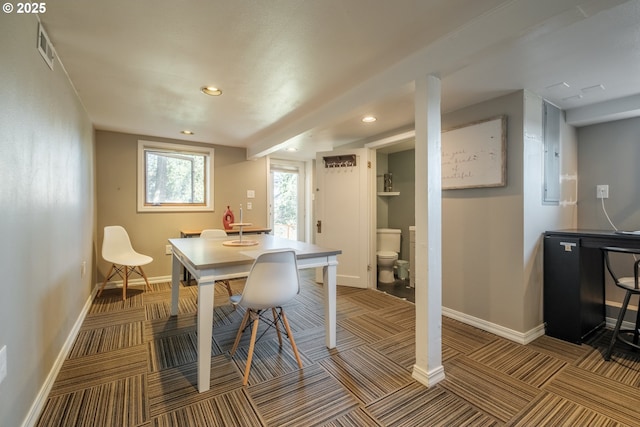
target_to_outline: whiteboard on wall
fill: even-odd
[[[506,186],[506,116],[499,116],[448,130],[442,133],[442,190],[455,189]]]

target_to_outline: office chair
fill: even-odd
[[[226,231],[219,229],[204,229],[200,234],[200,238],[206,238],[204,239],[212,238],[216,238],[227,237]],[[233,296],[233,292],[231,288],[229,280],[220,280],[215,283],[222,283],[226,287],[229,297]]]
[[[617,286],[625,290],[625,296],[620,310],[609,346],[604,357],[606,361],[609,361],[615,344],[618,340],[625,343],[636,349],[640,349],[639,339],[640,317],[640,307],[637,311],[635,329],[622,329],[621,327],[632,295],[640,295],[639,276],[639,269],[640,261],[636,255],[640,254],[640,249],[633,249],[614,247],[602,247],[606,267]],[[621,277],[615,272],[610,259],[610,253],[618,253],[632,255],[634,259],[633,266],[633,277]]]
[[[247,278],[242,295],[234,295],[231,299],[232,303],[245,308],[246,312],[243,318],[230,354],[233,356],[237,348],[244,330],[248,327],[248,322],[252,321],[251,337],[243,380],[243,385],[247,385],[259,323],[261,319],[266,322],[269,327],[275,327],[280,345],[282,348],[282,338],[279,323],[283,326],[286,335],[289,339],[299,367],[302,368],[302,363],[282,305],[294,298],[299,292],[300,288],[298,271],[295,251],[291,250],[266,252],[259,255],[256,259]],[[264,313],[270,310],[274,320],[265,317]]]
[[[104,229],[104,237],[102,247],[102,256],[105,261],[112,263],[111,267],[98,293],[98,297],[101,295],[108,280],[118,274],[123,280],[123,295],[122,299],[125,300],[127,291],[129,275],[134,272],[140,275],[144,280],[148,289],[151,290],[148,280],[141,266],[145,265],[153,261],[152,257],[138,253],[132,247],[128,234],[124,228],[120,226],[106,226]]]

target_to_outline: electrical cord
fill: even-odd
[[[615,231],[618,231],[618,228],[614,225],[607,212],[605,206],[604,199],[602,196],[601,200],[602,204],[602,208],[605,215],[608,221],[612,227]]]

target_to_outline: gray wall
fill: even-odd
[[[541,99],[524,91],[520,91],[444,115],[442,123],[443,130],[500,115],[507,115],[507,185],[503,187],[451,190],[443,191],[443,306],[450,310],[508,328],[525,336],[542,325],[542,233],[547,229],[569,228],[573,226],[575,206],[569,205],[550,206],[542,204],[542,140]],[[562,175],[575,175],[575,139],[567,125],[563,123],[561,145]],[[564,189],[560,197],[564,200],[570,197]]]
[[[7,345],[7,376],[0,385],[0,424],[7,426],[21,425],[47,379],[63,347],[91,294],[95,259],[94,148],[92,125],[64,71],[56,60],[53,72],[40,56],[36,48],[38,23],[36,16],[14,14],[2,14],[0,29],[2,68],[0,75],[0,209],[0,233],[3,238],[0,253],[3,275],[3,295],[0,299],[0,347]],[[83,262],[86,266],[85,275],[81,275]]]
[[[609,184],[609,198],[604,200],[606,210],[614,225],[620,230],[640,230],[640,166],[640,117],[578,128],[579,148],[578,165],[579,180],[578,199],[579,203],[578,224],[580,228],[611,230],[612,228],[603,211],[601,200],[596,198],[596,184]]]
[[[397,196],[389,198],[389,216],[388,220],[389,228],[394,228],[401,229],[402,235],[400,259],[409,261],[410,257],[409,250],[409,227],[415,224],[415,150],[408,150],[389,154],[388,165],[389,170],[393,175],[393,184],[394,190],[401,193]]]
[[[604,207],[614,226],[621,230],[640,230],[640,156],[640,118],[633,118],[578,128],[579,149],[578,162],[579,183],[578,190],[578,228],[588,229],[613,230],[613,227],[606,218],[601,199],[596,199],[596,184],[609,184],[609,198],[604,200]],[[624,292],[614,286],[607,274],[606,300],[619,303],[623,300]],[[628,260],[619,260],[619,264],[626,261],[625,266],[618,266],[631,275],[632,271]],[[608,308],[607,317],[617,317],[617,309]]]

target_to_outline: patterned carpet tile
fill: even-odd
[[[399,365],[410,371],[411,371],[415,363],[415,331],[411,330],[407,330],[372,344],[369,346],[373,349],[384,355]]]
[[[383,427],[383,424],[377,421],[366,411],[362,408],[356,408],[345,414],[322,426],[323,427]]]
[[[128,323],[144,321],[145,319],[145,312],[143,307],[118,311],[112,311],[91,313],[86,316],[80,330],[95,329]]]
[[[495,336],[472,326],[467,325],[453,319],[442,317],[442,339],[443,347],[446,346],[462,354],[468,354],[488,343],[496,338]]]
[[[363,346],[356,349],[337,353],[331,357],[317,362],[330,373],[348,390],[366,405],[412,382],[411,374],[404,368],[367,346]]]
[[[370,311],[374,311],[378,310],[382,307],[389,308],[399,308],[406,307],[407,302],[385,293],[374,290],[364,290],[360,293],[354,293],[345,295],[344,298],[351,301],[364,308]]]
[[[193,363],[163,370],[155,373],[149,373],[147,379],[148,383],[147,390],[151,418],[156,417],[160,415],[175,411],[184,406],[188,406],[240,388],[242,387],[240,371],[227,355],[218,355],[211,358],[211,371],[210,390],[200,394],[197,389],[197,363]]]
[[[408,330],[415,331],[415,305],[410,303],[406,303],[400,306],[394,306],[392,310],[385,309],[374,312],[380,314],[380,316],[389,321]]]
[[[83,328],[79,332],[68,357],[73,358],[96,354],[143,344],[143,321],[119,324],[102,328],[94,329],[89,329]]]
[[[604,377],[632,387],[640,387],[640,354],[631,352],[616,351],[612,352],[611,361],[604,361],[604,349],[600,350],[594,349],[584,358],[580,361],[575,366],[600,375]]]
[[[197,336],[195,331],[183,334],[160,337],[149,342],[149,371],[154,372],[183,365],[197,361]],[[212,344],[212,355],[215,356],[223,353],[214,341]]]
[[[405,330],[406,329],[391,322],[380,321],[380,316],[373,313],[370,313],[337,321],[340,326],[363,339],[366,343],[373,343],[388,338]]]
[[[67,360],[63,364],[50,393],[50,396],[67,393],[81,389],[92,387],[133,376],[147,373],[147,353],[145,344],[111,351]]]
[[[495,419],[486,414],[467,402],[437,385],[428,389],[418,383],[414,382],[394,392],[367,406],[368,411],[385,426],[409,427],[420,426],[497,426],[501,424]]]
[[[165,319],[171,316],[171,301],[170,299],[163,302],[149,303],[144,305],[146,312],[146,319],[148,320]],[[178,303],[178,315],[193,313],[197,313],[197,300],[193,297],[188,298],[179,298]]]
[[[300,370],[296,360],[291,346],[288,340],[283,335],[283,346],[280,348],[277,338],[262,340],[254,347],[254,352],[250,370],[249,381],[249,385],[254,385],[288,373]],[[248,346],[243,346],[238,348],[233,357],[234,362],[237,364],[239,370],[244,373],[248,354]],[[303,367],[310,366],[313,362],[300,354]]]
[[[324,317],[313,311],[304,305],[300,304],[295,304],[297,305],[285,306],[285,313],[293,333],[296,334],[299,332],[323,326],[324,324]]]
[[[180,314],[176,316],[166,317],[145,321],[143,334],[146,342],[150,340],[174,335],[178,335],[190,332],[195,332],[197,324],[197,317],[196,313],[189,313],[185,314]]]
[[[144,292],[143,288],[131,288],[128,290],[127,297],[123,302],[122,297],[122,288],[118,289],[105,289],[101,296],[94,298],[93,304],[89,310],[89,314],[110,312],[143,307],[143,298]]]
[[[338,350],[343,351],[365,344],[364,340],[339,326],[336,329],[336,349],[327,349],[325,338],[325,330],[324,326],[314,328],[294,333],[294,336],[296,344],[300,353],[304,354],[306,358],[314,362],[329,357]]]
[[[555,394],[579,405],[586,407],[618,422],[629,425],[638,425],[640,418],[640,388],[625,385],[613,380],[574,366],[568,366],[546,386],[545,390]]]
[[[465,356],[460,356],[445,364],[445,380],[439,383],[442,387],[502,422],[506,422],[518,413],[532,400],[540,393],[538,389],[501,372],[483,365]]]
[[[137,426],[148,420],[149,413],[144,391],[145,387],[144,375],[135,375],[129,377],[55,396],[48,399],[39,421],[38,427],[51,426],[111,426],[115,427],[126,426]]]
[[[623,427],[627,425],[617,422],[584,406],[580,405],[556,395],[552,393],[543,393],[522,411],[518,414],[506,425],[512,427],[547,426],[586,426],[609,427]]]
[[[584,344],[583,346],[571,343],[544,335],[525,346],[540,353],[547,354],[557,359],[562,360],[570,364],[575,362],[584,357],[592,348]]]
[[[529,348],[501,338],[499,338],[470,354],[469,357],[478,362],[538,388],[542,386],[546,383],[567,364],[562,361],[545,354],[539,353]]]
[[[350,413],[358,407],[358,401],[331,376],[326,371],[316,364],[302,370],[290,373],[256,385],[248,387],[247,391],[266,424],[270,426],[322,426]]]
[[[243,390],[235,390],[186,406],[177,409],[173,411],[162,414],[155,417],[153,425],[157,427],[191,426],[208,427],[243,426],[243,427],[262,426],[260,419]]]

